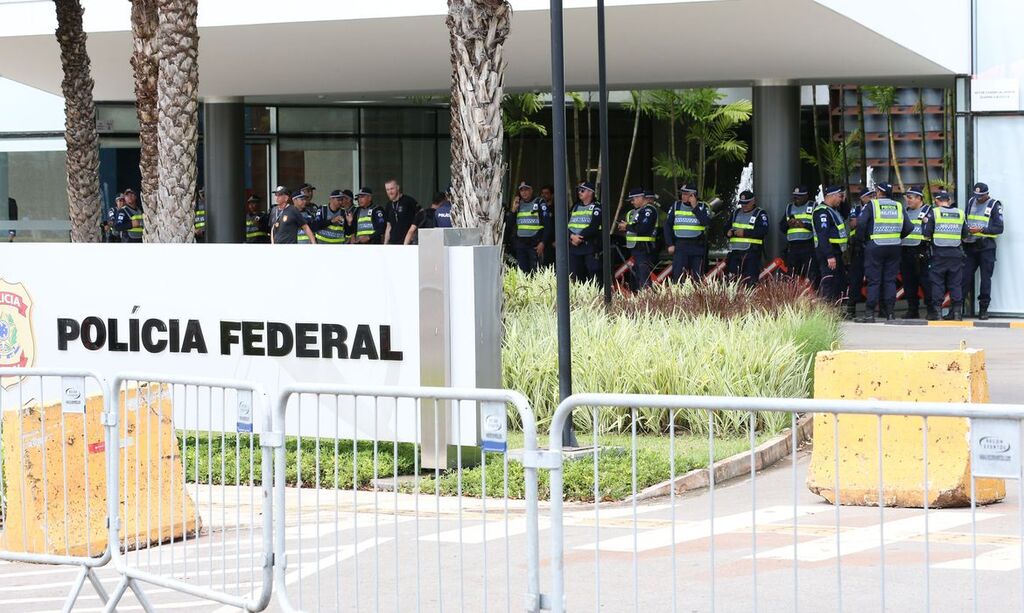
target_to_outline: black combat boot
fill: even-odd
[[[934,308],[929,308],[926,315],[926,321],[935,321],[940,319],[939,312]]]
[[[981,320],[987,320],[989,319],[988,308],[986,307],[981,307],[978,314],[978,319]]]

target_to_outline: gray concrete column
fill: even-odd
[[[205,190],[207,206],[207,243],[241,243],[244,237],[244,106],[240,98],[220,98],[204,100],[204,160]]]
[[[800,177],[799,155],[800,143],[800,86],[786,82],[760,82],[753,85],[753,142],[754,188],[758,204],[770,217],[771,229],[766,245],[766,254],[771,258],[779,256],[785,246],[777,229],[778,220],[785,216],[785,212],[793,187],[798,184]]]

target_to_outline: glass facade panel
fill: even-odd
[[[3,240],[8,240],[12,230],[16,233],[15,240],[41,242],[68,242],[70,227],[66,186],[66,155],[64,151],[25,151],[21,152],[0,152],[0,230]]]
[[[138,133],[140,129],[136,110],[134,105],[97,105],[97,128],[99,132],[121,132]]]
[[[269,134],[271,131],[271,116],[274,111],[273,107],[261,106],[246,106],[244,112],[244,128],[246,133],[251,134]]]
[[[1024,19],[1024,4],[1017,0],[988,0],[978,3],[975,41],[976,45],[976,75],[978,79],[1010,79],[1015,80],[1018,88],[1018,99],[1017,110],[1024,110],[1024,99],[1019,90],[1024,83],[1024,37],[1018,36],[1019,25]]]
[[[384,191],[384,183],[391,178],[396,179],[402,185],[404,193],[413,197],[423,205],[437,189],[435,139],[419,138],[363,138],[361,142],[362,166],[362,185],[373,188],[375,195]],[[383,202],[378,196],[377,201]]]
[[[437,109],[431,108],[383,108],[370,107],[361,109],[361,131],[363,135],[373,134],[388,135],[433,135],[437,133]]]
[[[357,183],[360,153],[357,149],[357,141],[352,139],[294,138],[281,138],[279,142],[277,182],[292,189],[297,189],[304,181],[316,186],[315,203],[324,204],[331,189],[358,188]]]
[[[277,131],[282,134],[311,133],[347,134],[354,134],[358,126],[358,118],[359,110],[354,108],[304,107],[279,107],[278,112],[278,120]]]

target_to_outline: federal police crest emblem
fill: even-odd
[[[12,284],[0,278],[0,368],[21,368],[34,366],[36,357],[31,317],[32,313],[32,301],[23,283]],[[0,386],[8,388],[18,382],[19,377],[0,376]]]

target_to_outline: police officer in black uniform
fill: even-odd
[[[967,204],[966,219],[969,235],[964,241],[966,264],[964,272],[964,295],[974,303],[975,272],[980,271],[980,290],[977,295],[979,308],[978,318],[984,320],[989,319],[988,310],[991,300],[991,281],[996,261],[996,237],[1004,232],[1003,210],[1001,202],[990,197],[988,185],[980,182],[975,184],[972,197]]]
[[[864,300],[863,292],[865,279],[864,270],[864,245],[858,240],[858,232],[857,225],[858,219],[865,205],[869,203],[874,194],[873,190],[866,190],[857,194],[846,217],[846,222],[849,238],[848,246],[849,262],[848,274],[847,319],[854,319],[856,315],[856,305]]]
[[[304,209],[304,216],[309,220],[315,219],[319,211],[320,206],[314,202],[314,196],[316,187],[307,182],[308,183],[303,183],[299,190],[306,197],[306,205]]]
[[[819,294],[831,304],[839,305],[847,286],[847,269],[843,257],[848,245],[848,229],[839,208],[842,200],[842,188],[838,186],[828,186],[824,191],[824,201],[813,210],[812,221],[814,229],[813,242],[819,281]]]
[[[950,195],[945,191],[939,191],[935,197],[936,206],[932,207],[924,223],[923,235],[930,239],[931,249],[929,275],[930,289],[927,295],[931,298],[927,316],[927,320],[938,320],[946,292],[950,293],[951,307],[944,319],[958,321],[962,319],[964,256],[962,246],[964,239],[970,236],[964,211],[952,206]]]
[[[194,230],[195,242],[200,243],[205,243],[207,219],[207,207],[204,188],[197,189],[197,195],[194,207],[195,218],[194,219]]]
[[[134,192],[130,187],[123,192],[126,205],[119,209],[115,221],[114,228],[121,233],[121,242],[132,243],[143,243],[144,223],[142,206],[138,202]]]
[[[796,276],[805,276],[816,286],[817,272],[817,266],[815,260],[815,251],[813,242],[814,232],[812,225],[812,220],[815,203],[810,200],[807,186],[797,186],[792,193],[792,201],[787,207],[786,216],[779,221],[779,228],[786,240],[785,263],[789,274]]]
[[[306,225],[312,230],[315,226],[315,220],[318,214],[318,208],[310,202],[307,190],[300,190],[293,193],[291,197],[293,205],[298,209]],[[312,234],[306,234],[304,231],[297,233],[297,244],[309,244],[315,241],[311,239]]]
[[[269,237],[267,220],[267,216],[260,209],[261,198],[254,194],[248,197],[246,201],[245,232],[245,243],[250,244],[265,244],[269,242]]]
[[[577,188],[577,199],[570,210],[568,225],[569,233],[569,273],[572,278],[579,281],[601,280],[601,254],[602,250],[601,237],[602,222],[601,215],[601,204],[596,200],[594,184],[584,181]]]
[[[891,199],[892,191],[891,186],[883,183],[876,186],[875,198],[863,207],[857,222],[857,240],[865,245],[865,274],[868,285],[865,316],[859,321],[870,323],[875,321],[875,308],[879,306],[879,316],[891,320],[895,319],[896,278],[899,271],[902,239],[913,231],[913,225],[906,215],[902,204]]]
[[[373,204],[372,189],[363,186],[356,195],[358,206],[357,210],[353,213],[354,237],[353,244],[372,244],[377,245],[382,244],[387,225],[384,209]]]
[[[103,231],[104,242],[111,243],[117,243],[121,242],[121,235],[115,228],[118,210],[124,206],[125,200],[123,194],[119,193],[116,195],[114,205],[106,208],[101,223]]]
[[[668,253],[673,256],[672,267],[672,278],[680,283],[687,278],[698,282],[704,275],[707,248],[706,243],[706,229],[712,219],[706,203],[699,202],[695,185],[687,183],[680,187],[680,199],[673,203],[667,212],[667,217],[663,229],[665,243],[668,247]]]
[[[516,233],[513,242],[514,255],[521,272],[530,273],[537,269],[544,255],[545,244],[553,238],[553,215],[547,201],[542,198],[533,198],[533,188],[525,180],[518,185],[518,196],[513,200],[512,212],[514,216]]]
[[[913,225],[913,231],[902,240],[900,273],[902,278],[907,310],[903,317],[905,319],[918,319],[920,315],[919,291],[923,294],[925,306],[930,312],[933,302],[929,299],[930,287],[928,276],[928,240],[923,234],[923,223],[932,208],[923,201],[924,193],[921,187],[909,187],[904,194],[905,214]]]
[[[633,267],[634,279],[632,289],[636,291],[647,287],[650,283],[650,276],[655,264],[654,260],[657,250],[656,239],[657,241],[659,212],[655,206],[647,203],[644,188],[632,188],[629,193],[628,198],[633,208],[627,214],[625,220],[618,222],[617,227],[619,232],[625,233],[625,244],[634,261]]]
[[[317,211],[313,226],[318,244],[343,244],[347,242],[348,232],[346,209],[351,206],[351,199],[342,190],[333,190],[329,196],[329,201],[327,206],[322,207]]]
[[[726,235],[729,241],[729,252],[727,258],[727,273],[735,277],[748,286],[754,286],[759,280],[762,264],[764,240],[768,233],[769,223],[768,213],[756,206],[756,199],[753,192],[746,190],[740,193],[738,201],[739,208],[733,212],[731,223]]]

